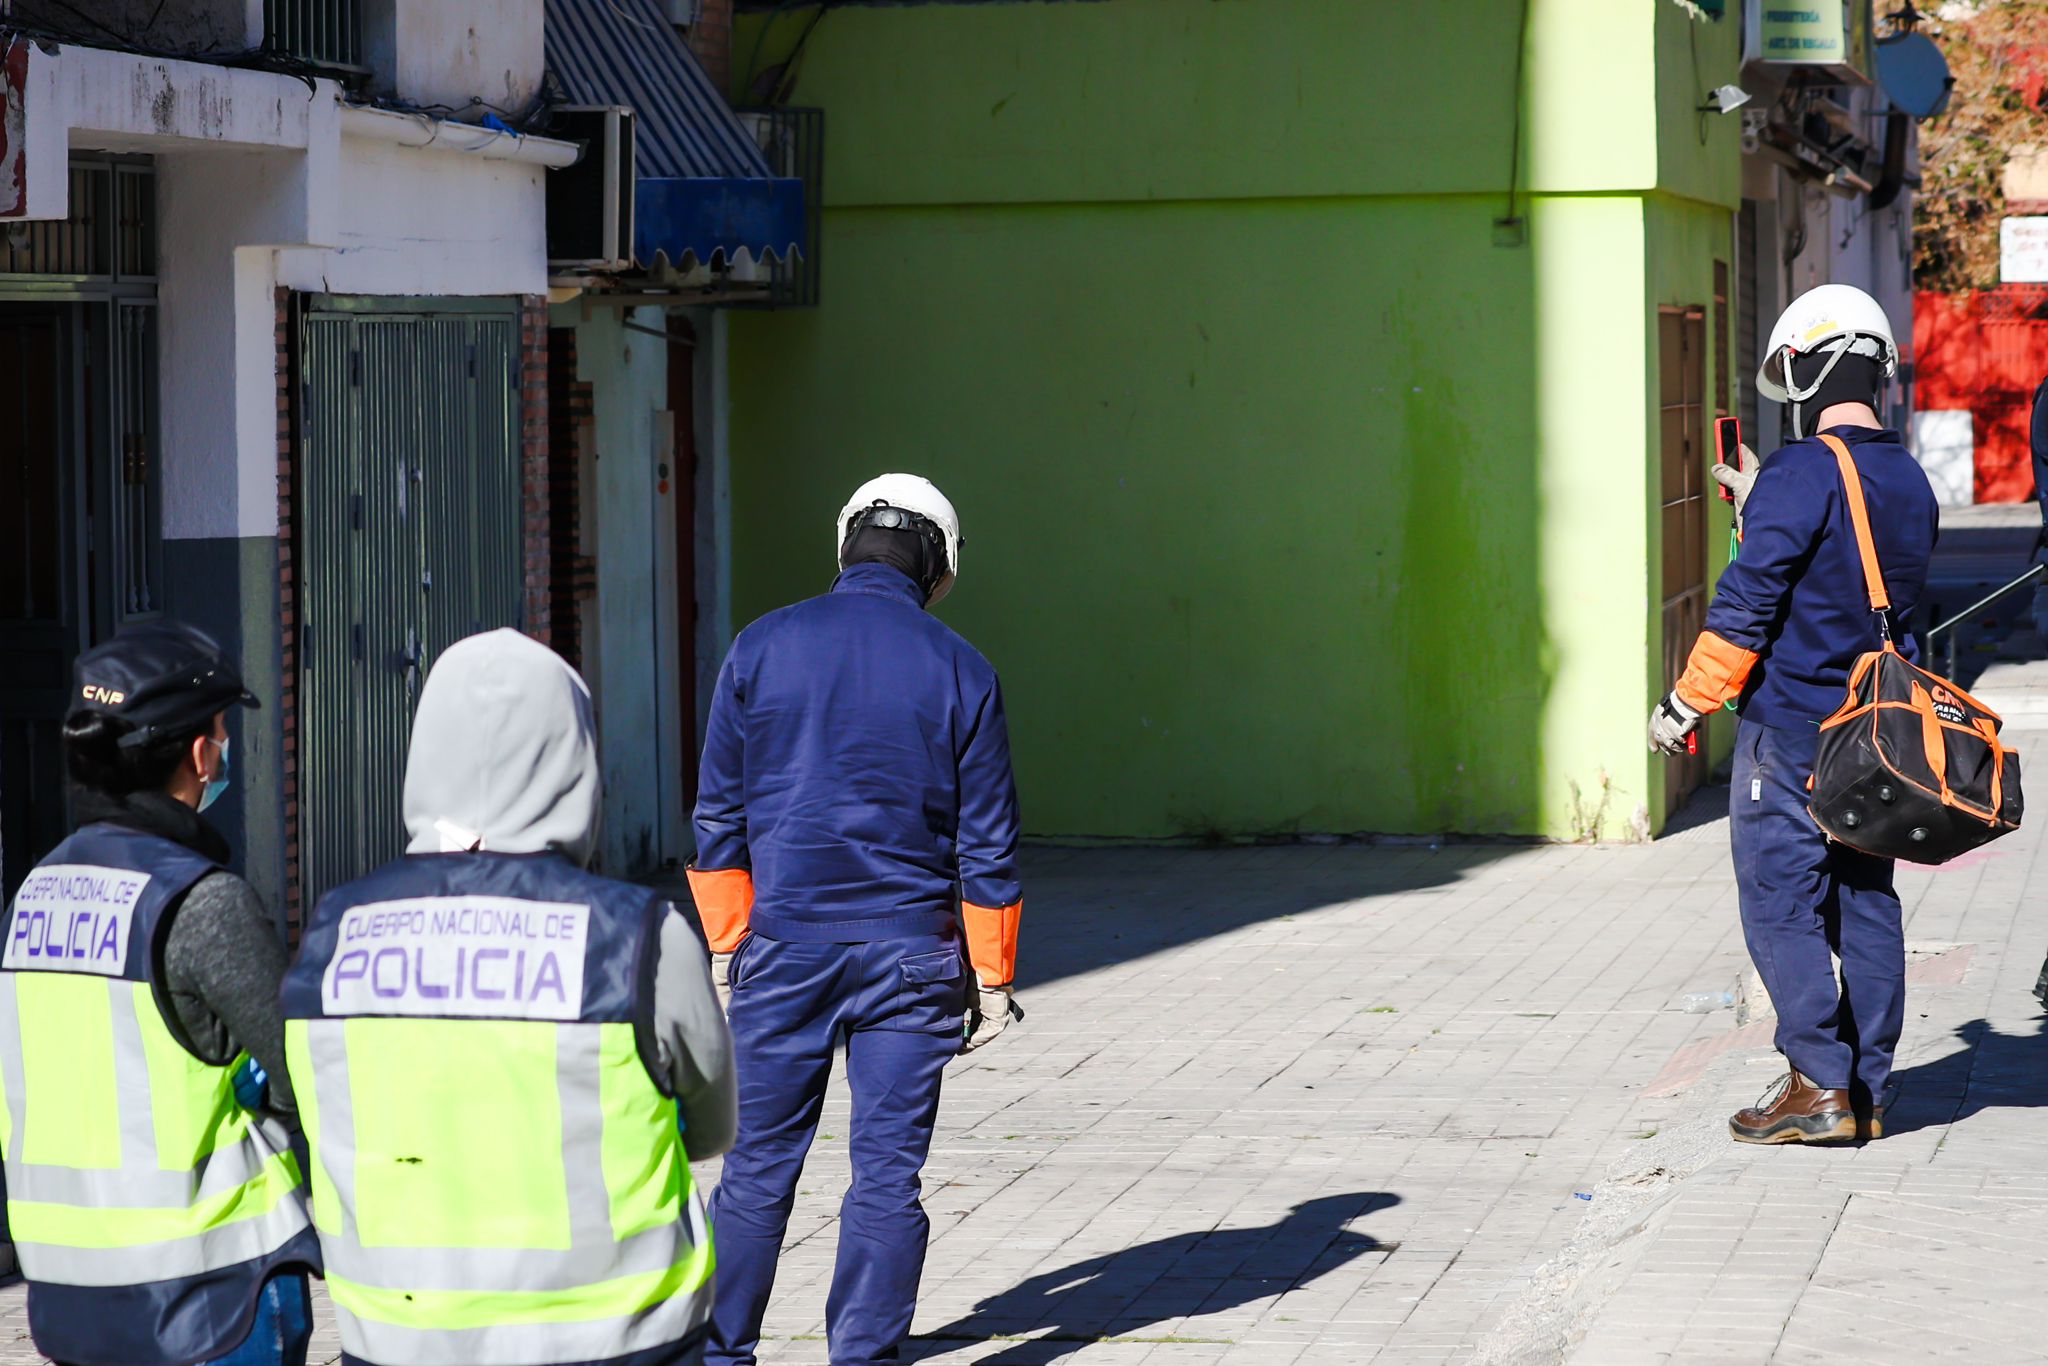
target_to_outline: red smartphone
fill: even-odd
[[[1742,440],[1739,416],[1717,418],[1714,425],[1715,463],[1740,468],[1739,450]],[[1717,484],[1719,495],[1724,503],[1734,503],[1734,493],[1726,486]]]

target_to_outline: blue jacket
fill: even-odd
[[[770,613],[741,632],[720,672],[707,726],[695,820],[698,848],[692,880],[713,948],[729,951],[748,927],[776,939],[860,942],[940,932],[967,906],[1010,913],[1010,936],[1021,897],[1016,859],[1019,819],[1002,698],[995,670],[976,650],[925,610],[919,588],[897,569],[869,562],[842,571],[829,593]]]
[[[1739,554],[1720,579],[1687,680],[1695,683],[1702,654],[1722,641],[1736,660],[1752,655],[1745,666],[1726,670],[1740,690],[1742,715],[1765,725],[1788,728],[1817,724],[1840,707],[1854,659],[1880,646],[1836,457],[1822,441],[1810,437],[1782,448],[1764,462],[1744,509],[1744,535]],[[1917,658],[1917,643],[1898,625],[1909,617],[1923,592],[1939,527],[1938,505],[1923,470],[1892,432],[1842,426],[1829,431],[1848,445],[1863,484],[1872,533],[1890,600],[1894,639],[1908,659]],[[1726,699],[1704,689],[1712,706]]]
[[[2035,391],[2032,403],[2030,425],[2030,444],[2034,471],[2036,476],[2036,497],[2042,508],[2044,521],[2043,541],[2048,543],[2048,379],[2044,379]]]

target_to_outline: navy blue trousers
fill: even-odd
[[[1904,951],[1901,904],[1893,886],[1894,863],[1829,843],[1806,809],[1818,740],[1818,728],[1778,729],[1743,719],[1739,724],[1731,787],[1731,835],[1743,928],[1750,953],[1778,1015],[1775,1044],[1792,1066],[1822,1088],[1848,1088],[1859,1108],[1882,1100],[1904,1021]],[[1841,961],[1841,987],[1838,991],[1832,955]]]
[[[912,1321],[930,1225],[920,1202],[920,1172],[929,1150],[944,1066],[961,1048],[967,972],[957,931],[941,935],[845,944],[782,941],[751,933],[741,944],[730,967],[732,1027],[739,1087],[739,1128],[709,1208],[718,1260],[706,1355],[709,1366],[751,1366],[799,1176],[815,1134],[836,1046],[844,1044],[852,1105],[850,1132],[851,1183],[842,1203],[835,1271],[827,1305],[827,1330],[832,1366],[896,1362]]]
[[[227,1354],[210,1359],[204,1366],[305,1366],[312,1334],[312,1310],[308,1277],[301,1269],[275,1273],[259,1290],[250,1331],[242,1343]]]

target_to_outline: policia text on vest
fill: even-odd
[[[637,1040],[649,1031],[652,945],[667,905],[647,890],[597,877],[553,856],[470,853],[407,858],[326,897],[316,911],[284,988],[288,1058],[314,1160],[313,1209],[326,1252],[328,1284],[346,1350],[377,1365],[591,1362],[689,1339],[701,1326],[713,1261],[711,1241],[682,1146],[675,1103],[642,1060]]]
[[[9,1223],[29,1292],[30,1326],[37,1347],[61,1361],[96,1366],[205,1361],[235,1349],[249,1331],[251,1310],[264,1286],[280,1268],[320,1264],[299,1168],[283,1126],[242,1108],[233,1081],[246,1056],[211,1063],[184,1037],[157,973],[168,917],[188,890],[219,865],[169,839],[100,823],[72,834],[25,881],[0,930],[0,1069],[5,1078],[4,1141]]]
[[[336,1013],[451,1014],[477,1016],[504,1014],[533,1019],[570,1020],[580,1017],[589,908],[571,903],[541,904],[468,896],[443,898],[433,903],[397,902],[355,907],[346,912],[338,931],[339,950],[322,979],[323,1004]]]

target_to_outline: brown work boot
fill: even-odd
[[[1730,1132],[1736,1141],[1759,1144],[1777,1144],[1803,1142],[1848,1142],[1859,1138],[1859,1126],[1847,1089],[1820,1089],[1795,1069],[1788,1072],[1758,1106],[1742,1110],[1730,1118]]]

